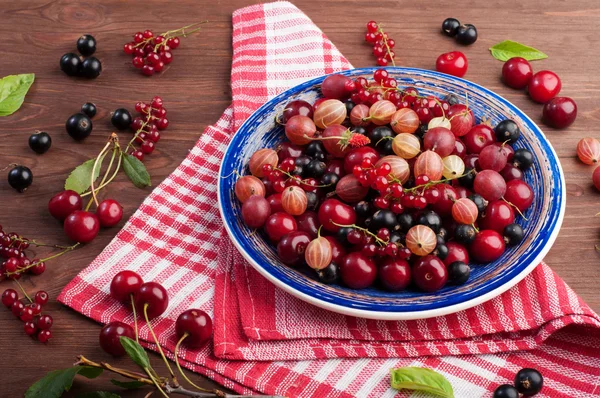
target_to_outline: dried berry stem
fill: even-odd
[[[209,390],[198,386],[194,383],[186,376],[181,367],[179,363],[178,356],[178,354],[180,346],[185,339],[190,335],[186,332],[179,340],[175,346],[174,355],[175,362],[179,372],[184,379],[185,380],[192,386],[200,391],[206,392],[210,392],[216,394],[220,393],[220,391],[218,390]]]
[[[35,240],[24,239],[20,237],[11,237],[12,241],[9,247],[12,247],[13,243],[16,242],[21,242],[28,243],[37,247],[50,247],[58,249],[65,249],[69,247],[65,246],[50,244],[43,243]]]
[[[102,183],[96,188],[96,192],[100,191],[102,189],[112,182],[118,173],[120,169],[121,165],[122,157],[123,152],[122,152],[118,143],[116,145],[116,149],[119,153],[118,159],[117,161],[117,165],[111,177],[103,183]],[[91,194],[93,192],[89,191],[80,195],[82,198],[87,196]],[[90,205],[89,203],[88,206]]]

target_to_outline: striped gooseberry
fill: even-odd
[[[249,168],[252,175],[260,178],[264,177],[263,168],[264,165],[271,165],[272,167],[276,167],[278,163],[278,157],[276,151],[272,149],[268,149],[264,148],[257,151],[252,155],[249,161]]]
[[[420,141],[418,137],[412,134],[406,133],[400,133],[393,138],[392,145],[392,149],[395,154],[404,159],[412,159],[420,153],[421,149],[421,145]]]
[[[455,221],[462,224],[473,224],[477,220],[478,214],[478,210],[477,206],[471,199],[465,198],[460,198],[453,203],[452,210],[452,216]]]
[[[430,227],[423,225],[416,225],[409,229],[406,235],[405,241],[408,248],[412,253],[418,256],[424,256],[430,254],[435,248],[437,244],[437,238],[435,232]]]
[[[283,190],[281,199],[282,201],[282,206],[285,212],[291,215],[296,216],[303,214],[306,210],[308,205],[308,200],[305,191],[301,188],[295,185],[291,185]]]
[[[419,126],[420,122],[417,113],[413,110],[409,108],[401,108],[394,113],[390,121],[391,128],[398,134],[405,133],[411,134],[415,132]]]
[[[239,201],[243,203],[253,195],[258,195],[264,197],[266,193],[265,186],[261,180],[254,176],[243,176],[236,181],[235,188],[235,194]]]
[[[376,162],[375,166],[376,168],[385,163],[389,164],[391,168],[390,174],[395,178],[399,180],[402,184],[406,183],[410,177],[410,166],[406,160],[398,156],[393,155],[389,155],[383,157]]]
[[[318,237],[311,241],[306,248],[305,253],[305,260],[309,267],[316,270],[320,270],[325,268],[331,263],[332,257],[332,248],[329,240],[324,237]]]
[[[364,186],[359,182],[358,178],[351,174],[347,174],[340,179],[336,185],[335,190],[336,195],[341,199],[346,202],[351,203],[355,203],[360,201],[364,199],[370,190],[368,186]]]
[[[442,178],[443,172],[444,167],[442,159],[435,151],[427,150],[420,154],[416,160],[413,167],[413,172],[415,176],[426,175],[429,179],[434,181]]]
[[[600,159],[600,142],[596,139],[591,137],[587,137],[580,140],[577,145],[577,155],[580,160],[585,164],[590,165],[597,164]]]
[[[285,133],[287,137],[293,144],[300,145],[305,145],[311,142],[310,137],[313,137],[316,133],[316,127],[314,122],[309,117],[301,115],[296,115],[289,119],[285,125]]]
[[[354,126],[367,126],[369,123],[368,116],[369,118],[369,107],[364,104],[359,104],[354,107],[350,113],[350,123]]]
[[[378,125],[384,125],[389,124],[391,120],[393,115],[396,111],[396,107],[391,101],[385,100],[381,100],[376,102],[370,107],[369,112],[369,119],[373,124]]]
[[[456,155],[450,155],[442,159],[443,167],[443,176],[448,179],[458,178],[463,175],[465,169],[465,165],[463,159]]]
[[[347,115],[347,110],[344,103],[336,99],[328,99],[321,102],[318,107],[314,110],[314,114],[313,116],[314,122],[319,128],[324,129],[332,125],[339,125],[344,121]]]

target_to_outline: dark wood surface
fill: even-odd
[[[45,207],[49,198],[60,189],[71,168],[96,154],[111,131],[108,112],[161,94],[168,108],[171,125],[147,163],[155,186],[179,164],[207,125],[215,122],[230,101],[231,13],[248,3],[240,0],[220,1],[179,0],[175,1],[21,1],[0,0],[0,75],[34,72],[37,78],[20,112],[0,120],[0,168],[10,163],[21,163],[33,169],[35,183],[24,195],[12,191],[3,177],[0,181],[0,222],[5,230],[16,231],[28,237],[63,244],[68,243],[59,224],[49,216]],[[595,1],[449,1],[419,2],[330,0],[295,2],[357,67],[375,65],[368,46],[363,43],[364,25],[370,18],[386,24],[389,35],[398,43],[396,52],[399,65],[433,69],[437,55],[460,47],[437,32],[443,19],[452,16],[477,26],[480,37],[475,45],[461,49],[468,56],[470,66],[466,78],[485,86],[506,97],[539,122],[542,107],[530,101],[524,93],[504,87],[499,78],[502,63],[491,58],[487,47],[506,39],[516,40],[545,51],[550,58],[533,63],[535,70],[552,69],[563,79],[562,95],[573,97],[580,107],[577,122],[565,132],[543,128],[562,161],[568,187],[567,210],[561,233],[545,261],[594,309],[600,311],[598,281],[600,270],[594,244],[600,242],[598,219],[593,217],[600,209],[600,194],[591,187],[592,167],[585,166],[575,159],[576,142],[583,136],[597,136],[600,117],[599,35],[600,11]],[[23,277],[23,284],[30,294],[42,288],[49,292],[53,301],[46,307],[55,320],[53,341],[45,347],[24,335],[21,324],[6,309],[0,309],[0,380],[2,397],[20,397],[27,387],[50,370],[70,366],[78,354],[124,366],[127,360],[111,360],[97,345],[99,325],[54,301],[60,290],[106,246],[119,228],[102,230],[97,240],[49,264],[46,273],[36,278]],[[148,29],[161,32],[206,19],[210,22],[201,33],[185,39],[167,73],[149,79],[134,71],[121,49],[135,31]],[[81,80],[67,77],[57,68],[61,54],[74,50],[77,37],[84,33],[92,33],[98,41],[97,55],[103,62],[103,73],[97,80]],[[95,102],[99,109],[92,136],[78,144],[64,132],[64,121],[87,101]],[[103,194],[119,200],[125,206],[125,218],[131,215],[151,190],[138,190],[122,177]],[[34,155],[27,145],[27,137],[36,129],[48,131],[53,137],[53,148],[43,156]],[[72,394],[78,391],[113,390],[105,377],[91,382],[77,382]],[[159,370],[165,372],[157,356],[152,357]],[[0,290],[10,286],[10,282],[0,282]],[[144,396],[136,392],[122,396]]]

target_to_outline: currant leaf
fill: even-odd
[[[142,162],[134,156],[129,154],[123,153],[123,168],[125,173],[136,187],[140,188],[144,188],[151,185],[150,176],[146,168]]]

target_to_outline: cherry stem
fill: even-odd
[[[12,237],[11,240],[12,238],[11,247],[14,242],[21,242],[28,243],[37,247],[50,247],[58,249],[65,249],[69,247],[65,246],[49,244],[42,243],[35,240],[23,239],[25,238],[17,237]]]
[[[508,201],[503,197],[502,196],[502,200],[515,209],[522,218],[526,221],[528,221],[528,220],[520,210],[517,206],[512,203]]]
[[[150,379],[157,388],[161,393],[164,396],[168,398],[170,398],[169,397],[162,388],[159,382],[156,378],[152,373],[148,367],[144,367],[144,371],[146,372]]]
[[[113,174],[107,181],[99,185],[96,189],[97,192],[104,188],[105,187],[111,182],[112,182],[118,173],[119,169],[120,170],[122,158],[122,152],[118,143],[116,143],[116,147],[119,152],[120,152],[120,156],[118,158],[117,165]],[[89,191],[85,193],[80,195],[82,198],[87,196],[91,194],[91,191]],[[89,203],[88,205],[88,209],[89,207],[91,203]]]
[[[25,267],[15,270],[17,271],[6,273],[7,276],[9,276],[17,274],[22,273],[34,267],[43,262],[45,262],[58,257],[68,252],[73,250],[81,244],[79,243],[74,244],[74,245],[67,247],[62,251],[54,255],[44,258]]]
[[[404,189],[404,193],[412,192],[416,191],[420,189],[425,189],[435,185],[448,182],[457,179],[461,178],[469,174],[474,172],[474,169],[467,173],[459,176],[454,176],[450,178],[446,178],[444,179],[431,181],[425,184],[424,184],[411,188]]]
[[[102,179],[100,183],[100,187],[96,188],[95,191],[97,193],[103,188],[99,188],[105,186],[104,184],[112,168],[112,166],[114,162],[115,157],[118,151],[118,146],[114,146],[111,158],[107,168]],[[86,212],[91,206],[92,202],[95,198],[91,198],[86,207]],[[94,194],[93,192],[92,190],[92,194]]]
[[[143,309],[145,319],[148,327],[150,331],[159,352],[164,362],[175,385],[178,386],[177,379],[169,363],[162,349],[159,341],[152,327],[149,319],[147,313],[147,309],[149,305],[148,303],[145,303]]]
[[[21,284],[17,279],[14,279],[15,282],[23,294],[27,299],[30,303],[33,303],[33,301],[29,295],[27,293]]]
[[[94,185],[96,178],[96,170],[99,164],[101,165],[101,160],[106,152],[107,152],[111,144],[114,145],[114,142],[118,139],[116,134],[112,133],[108,141],[104,147],[97,156],[93,166],[91,175],[90,179],[91,183],[90,182],[91,193],[94,201],[97,207],[99,204],[96,195],[96,190]],[[89,210],[90,204],[88,204],[85,211]]]
[[[209,390],[198,386],[189,379],[183,371],[179,363],[178,357],[178,353],[181,343],[190,335],[186,332],[179,340],[175,346],[174,355],[175,362],[181,376],[192,386],[200,391],[207,392],[214,392],[216,395],[218,390]]]
[[[78,361],[74,365],[83,366],[87,366],[104,369],[120,375],[124,377],[138,381],[145,384],[154,385],[154,384],[150,379],[146,378],[144,374],[123,369],[114,367],[107,363],[103,362],[98,363],[90,360],[81,355],[77,357]]]
[[[134,324],[135,338],[137,343],[139,343],[139,338],[138,327],[136,309],[134,299],[134,295],[132,294],[130,294],[132,309],[134,320]]]
[[[395,58],[391,56],[391,50],[388,44],[388,42],[385,33],[381,28],[379,24],[378,27],[378,33],[379,31],[382,35],[382,40],[386,48],[387,53],[389,56],[393,66],[396,66],[394,59]]]

